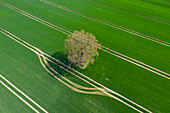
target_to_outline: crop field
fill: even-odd
[[[170,4],[169,0],[0,0],[0,113],[30,113],[34,112],[65,113],[133,113],[137,112],[144,113],[170,113],[170,36]],[[64,59],[64,40],[76,30],[83,30],[93,34],[101,45],[99,49],[99,56],[95,57],[95,63],[91,64],[85,69],[79,69],[66,65]],[[61,69],[64,73],[60,73]]]

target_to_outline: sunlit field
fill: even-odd
[[[133,113],[137,112],[144,113],[170,113],[170,73],[170,2],[167,0],[0,0],[0,113],[27,113],[38,112],[61,113]],[[90,64],[86,69],[82,69],[72,66],[67,66],[67,59],[64,53],[64,40],[76,30],[84,30],[94,35],[101,47],[98,51],[100,56],[96,56],[94,64]]]

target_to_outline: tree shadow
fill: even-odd
[[[57,52],[52,55],[51,56],[56,59],[68,66],[80,72],[81,72],[81,69],[73,64],[71,64],[71,63],[67,58],[68,55],[65,53],[61,51]],[[48,63],[50,66],[51,67],[56,71],[63,76],[71,76],[71,72],[70,74],[69,72],[65,70],[60,67],[61,66],[70,71],[72,71],[72,70],[65,66],[64,66],[58,62],[54,60],[52,60],[53,62],[48,61]],[[56,74],[56,73],[52,72],[54,75],[59,77],[60,76]],[[46,68],[51,69],[49,67]],[[54,62],[56,63],[53,63]],[[56,65],[57,64],[59,65]]]

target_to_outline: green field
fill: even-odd
[[[50,113],[130,113],[141,112],[166,113],[170,112],[170,82],[170,31],[170,2],[167,0],[48,0],[0,0],[0,75],[4,77],[18,88],[43,108]],[[93,65],[89,65],[86,69],[79,71],[97,82],[129,99],[137,104],[137,106],[119,95],[104,90],[113,96],[118,98],[127,103],[126,105],[120,101],[110,97],[96,94],[85,94],[74,91],[58,80],[43,68],[41,61],[34,52],[34,48],[15,37],[16,36],[30,44],[38,48],[47,54],[51,56],[59,52],[64,51],[64,41],[69,33],[75,30],[82,30],[82,29],[93,34],[103,47],[99,51],[99,55]],[[30,113],[35,111],[9,90],[3,83],[28,103],[39,112],[45,112],[13,87],[7,81],[0,77],[0,113]],[[76,72],[75,74],[83,78],[79,79],[74,75],[64,76],[69,80],[85,87],[93,87],[102,88],[90,80],[95,86],[90,85],[82,80],[84,79],[89,80]],[[74,71],[58,63],[59,64],[73,73]],[[60,75],[59,79],[64,80]],[[103,93],[102,90],[98,89]],[[139,107],[139,105],[144,108]]]

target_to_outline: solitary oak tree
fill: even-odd
[[[73,64],[74,64],[79,67],[83,69],[85,69],[89,63],[91,63],[93,64],[94,60],[95,62],[94,56],[99,55],[98,51],[97,50],[97,49],[102,47],[100,46],[102,45],[98,44],[98,40],[96,40],[95,36],[90,33],[88,33],[83,30],[80,31],[75,31],[70,35],[68,35],[68,37],[65,41],[65,48],[66,52],[68,55],[68,60]]]

